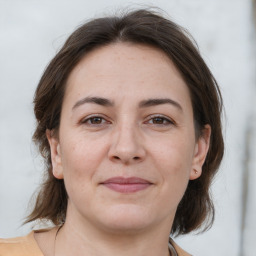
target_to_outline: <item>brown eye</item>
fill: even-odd
[[[163,124],[165,120],[163,118],[157,117],[152,119],[154,124]]]
[[[101,125],[107,123],[107,122],[103,117],[99,116],[92,116],[90,117],[85,119],[80,123],[91,126],[97,125]]]
[[[89,119],[91,124],[101,124],[103,119],[104,118],[98,117],[94,117]]]
[[[172,124],[174,123],[170,120],[164,117],[158,116],[156,117],[154,117],[149,120],[150,125],[151,124],[164,125],[166,125]]]

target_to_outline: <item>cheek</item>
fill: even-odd
[[[154,164],[159,172],[161,180],[160,182],[163,184],[163,191],[167,197],[173,196],[174,200],[179,201],[182,197],[186,189],[189,179],[192,165],[193,147],[193,143],[188,140],[181,138],[173,139],[163,141],[157,148],[155,142],[155,148],[152,153],[154,161],[153,165]]]
[[[175,177],[184,175],[185,177],[189,178],[189,172],[192,165],[193,153],[193,142],[182,138],[172,138],[164,140],[160,143],[154,143],[154,150],[152,154],[154,156],[155,162],[159,167],[161,169],[167,174],[171,175]]]
[[[87,187],[86,184],[93,182],[93,178],[97,170],[100,163],[104,157],[106,153],[106,147],[105,149],[103,143],[99,143],[99,141],[91,141],[88,139],[80,138],[76,138],[75,139],[73,135],[70,140],[66,139],[65,144],[61,144],[61,153],[62,163],[64,178],[67,189],[71,189],[78,190],[75,188],[79,187],[79,191],[84,191],[88,189],[88,185]]]
[[[107,142],[103,140],[99,139],[92,139],[88,136],[81,134],[80,136],[76,136],[73,134],[71,134],[65,138],[64,143],[60,145],[62,150],[61,152],[63,163],[64,169],[69,169],[65,171],[76,169],[78,171],[84,169],[90,169],[90,166],[96,165],[100,162],[96,160],[101,159],[105,155]]]

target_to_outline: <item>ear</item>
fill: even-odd
[[[57,137],[53,135],[53,131],[47,129],[46,134],[50,147],[51,154],[52,170],[54,176],[58,179],[63,179],[63,171],[61,157],[61,153],[60,146],[58,138],[55,138]]]
[[[210,125],[205,125],[204,129],[202,132],[202,133],[198,139],[195,146],[194,154],[191,171],[190,174],[190,180],[192,180],[196,179],[200,177],[202,173],[202,167],[204,163],[209,149],[211,133],[211,129]]]

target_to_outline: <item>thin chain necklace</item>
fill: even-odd
[[[169,255],[172,256],[178,256],[178,255],[175,249],[171,243],[169,241]],[[54,256],[55,256],[56,250],[56,244],[57,236],[60,230],[63,226],[62,224],[61,226],[59,226],[56,232],[54,242]]]

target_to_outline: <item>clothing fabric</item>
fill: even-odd
[[[32,231],[26,236],[14,238],[6,239],[0,239],[0,256],[44,256],[37,243],[34,237],[34,235],[35,231]],[[178,256],[192,256],[183,250],[176,244],[170,238],[170,242],[171,246],[168,247],[174,246],[172,247],[174,247],[176,251]]]
[[[14,238],[6,239],[0,239],[0,256],[44,256],[39,247],[34,237],[34,231],[32,231],[26,236]]]

